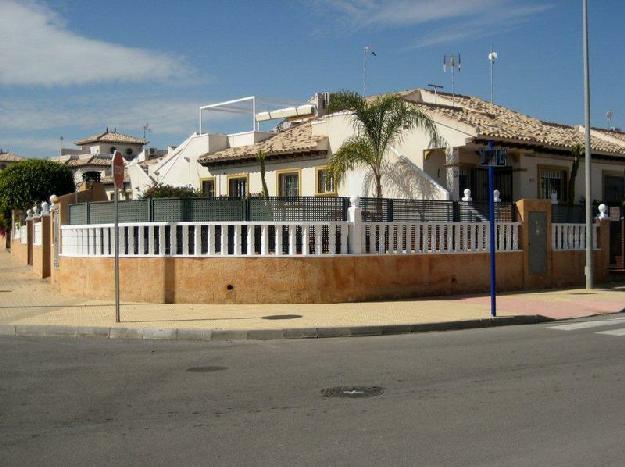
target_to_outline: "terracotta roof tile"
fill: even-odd
[[[147,144],[147,141],[145,139],[127,135],[120,133],[116,131],[109,131],[107,130],[101,133],[84,138],[75,142],[76,145],[80,146],[92,143],[102,142],[107,143],[115,143],[138,144]]]
[[[106,167],[111,167],[111,159],[98,156],[94,155],[95,156],[81,157],[74,159],[69,159],[65,164],[69,167],[76,168],[89,166]]]
[[[17,155],[13,153],[10,153],[0,152],[0,162],[19,162],[25,160],[25,158]]]
[[[499,105],[493,104],[480,98],[460,95],[455,95],[453,105],[430,104],[421,102],[416,104],[432,116],[443,116],[474,127],[478,137],[515,142],[520,142],[556,148],[569,149],[576,144],[584,144],[584,135],[574,126],[544,121],[531,117]],[[621,155],[625,157],[625,144],[621,145],[593,136],[591,142],[594,151],[614,155]],[[452,96],[447,93],[438,93],[448,101]],[[414,101],[410,96],[408,100]]]
[[[284,154],[299,154],[318,151],[327,151],[328,145],[328,138],[325,136],[312,136],[312,124],[308,122],[293,127],[287,130],[282,131],[261,142],[252,145],[230,148],[201,156],[198,160],[203,165],[210,165],[210,164],[254,159],[259,150],[265,152],[268,158],[275,157]]]

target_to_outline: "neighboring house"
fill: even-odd
[[[80,146],[83,154],[102,155],[112,155],[117,149],[121,152],[125,159],[129,161],[134,159],[142,152],[143,148],[147,143],[145,139],[127,135],[117,132],[115,128],[112,132],[107,128],[104,132],[81,139],[75,142],[75,146]],[[76,150],[72,150],[74,153]]]
[[[550,198],[554,192],[560,201],[565,201],[573,158],[571,152],[573,145],[585,142],[579,127],[543,121],[488,102],[480,98],[416,89],[398,93],[406,100],[417,106],[431,117],[446,142],[447,147],[432,147],[426,134],[418,129],[407,131],[402,141],[390,148],[383,178],[384,197],[434,199],[460,199],[465,189],[471,189],[473,201],[486,201],[488,196],[488,183],[485,169],[481,167],[479,151],[492,142],[498,147],[508,149],[508,166],[497,171],[495,184],[504,201],[525,198]],[[230,134],[194,134],[176,149],[145,170],[143,180],[131,176],[133,188],[140,192],[150,181],[179,186],[192,186],[210,196],[259,195],[262,191],[260,165],[256,158],[259,150],[266,154],[266,180],[270,196],[313,196],[317,195],[372,196],[375,191],[367,169],[351,171],[338,187],[326,171],[329,158],[347,139],[355,134],[352,115],[347,111],[330,115],[288,118],[273,132],[254,131]],[[625,170],[625,136],[621,131],[592,130],[593,161],[593,200],[605,200],[621,196],[615,187],[623,186]],[[576,202],[584,195],[584,170],[582,162],[576,175]]]
[[[74,142],[81,149],[61,149],[61,155],[52,159],[67,166],[73,172],[76,189],[84,182],[93,181],[99,181],[104,185],[108,198],[113,199],[114,187],[111,172],[112,155],[117,149],[121,152],[127,161],[140,159],[143,155],[143,148],[147,141],[143,139],[119,133],[115,130],[111,131],[107,128],[104,132]],[[133,199],[130,178],[127,174],[122,192],[122,198]]]
[[[25,158],[9,152],[4,152],[0,149],[0,171],[12,165],[21,161],[25,160]]]

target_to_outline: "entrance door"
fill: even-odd
[[[547,272],[547,218],[545,212],[529,212],[528,238],[529,272],[532,274],[543,274]]]
[[[489,192],[488,169],[480,167],[471,169],[470,179],[469,183],[471,188],[473,201],[477,203],[484,202],[488,202],[489,198]],[[513,175],[512,168],[508,167],[499,167],[495,169],[494,180],[494,188],[500,190],[500,196],[502,201],[513,201]],[[466,186],[461,188],[462,191]]]

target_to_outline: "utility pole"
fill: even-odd
[[[592,215],[591,164],[592,151],[591,146],[590,109],[590,72],[589,61],[588,0],[583,0],[583,57],[584,79],[584,102],[585,124],[585,195],[586,203],[585,207],[586,225],[586,243],[585,254],[586,260],[585,271],[586,289],[589,290],[593,288],[593,260],[592,256],[593,248],[593,222]]]

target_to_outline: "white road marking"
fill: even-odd
[[[625,336],[625,328],[620,328],[618,329],[617,329],[606,331],[597,332],[597,334],[601,334],[615,336]]]
[[[614,318],[610,319],[591,321],[587,321],[564,325],[550,326],[550,329],[565,331],[571,331],[575,330],[606,326],[622,325],[625,318]]]

